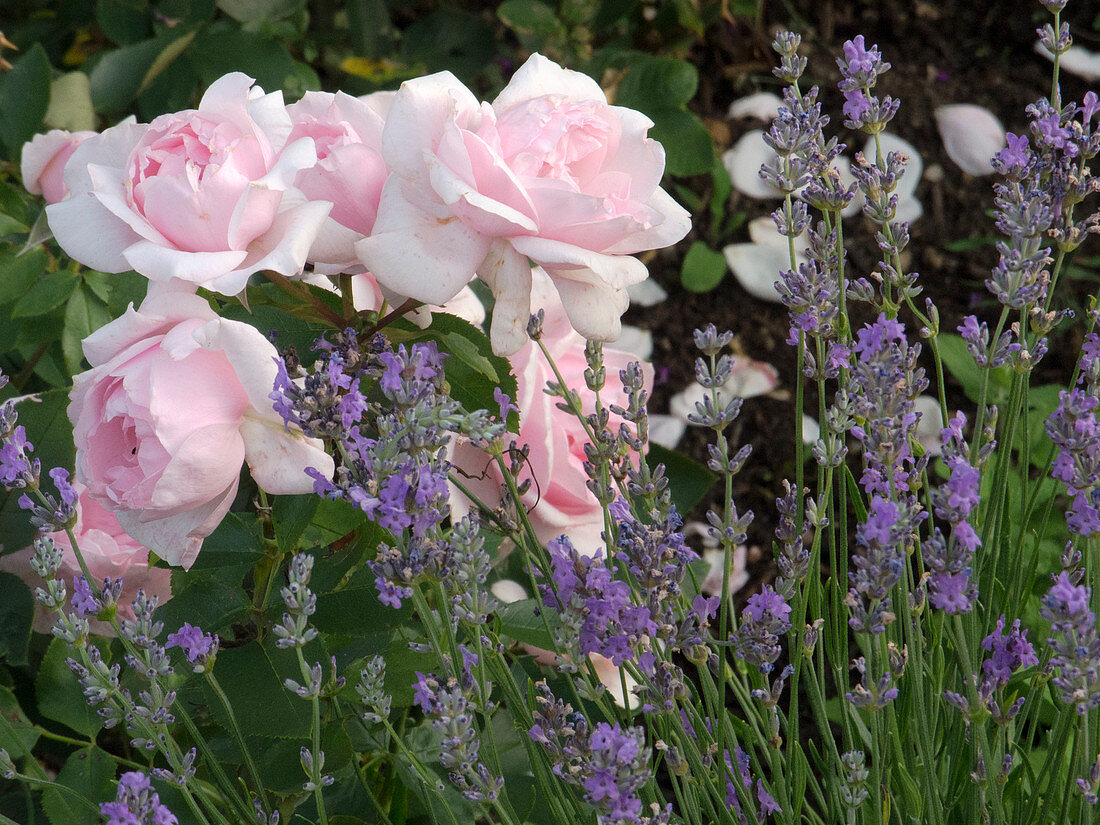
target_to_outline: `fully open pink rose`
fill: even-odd
[[[123,589],[118,604],[120,619],[134,619],[131,603],[141,589],[149,596],[156,596],[161,604],[171,598],[171,573],[168,569],[149,568],[149,551],[123,530],[114,514],[96,501],[80,483],[73,485],[79,493],[77,505],[77,521],[73,531],[82,555],[97,586],[106,578],[123,580]],[[73,580],[83,574],[68,536],[64,531],[48,534],[63,551],[62,564],[57,574],[65,583],[70,597],[73,592]],[[30,566],[33,547],[0,558],[0,569],[19,576],[33,588],[43,584]],[[49,632],[54,620],[54,614],[37,604],[33,629],[43,633]],[[91,633],[114,637],[114,630],[108,622],[93,619],[90,623]]]
[[[523,346],[531,302],[530,258],[551,276],[572,326],[585,337],[608,341],[616,339],[628,300],[625,288],[646,279],[646,268],[632,254],[678,242],[690,228],[690,216],[659,187],[665,163],[662,146],[645,136],[653,123],[639,112],[610,105],[596,81],[535,54],[519,70],[492,105],[480,103],[452,74],[444,72],[404,83],[391,104],[383,136],[383,155],[393,174],[385,183],[373,234],[355,245],[360,258],[384,287],[427,303],[443,304],[476,274],[491,287],[496,301],[490,336],[496,353],[511,354]]]
[[[78,146],[84,141],[96,135],[93,131],[83,131],[72,133],[65,130],[53,130],[47,133],[37,135],[23,146],[21,160],[21,173],[25,188],[32,194],[42,195],[48,203],[56,203],[62,200],[69,194],[64,182],[63,173],[66,163]]]
[[[531,341],[509,358],[518,383],[516,403],[521,423],[517,442],[530,445],[530,457],[520,479],[532,478],[532,484],[522,500],[539,540],[544,544],[566,532],[579,552],[590,555],[602,547],[603,509],[586,487],[584,444],[588,437],[580,420],[556,407],[560,400],[544,393],[547,382],[558,380],[538,346]],[[572,327],[547,275],[536,269],[533,274],[532,308],[545,310],[542,340],[550,352],[567,385],[580,391],[585,413],[594,412],[594,394],[585,389],[583,374],[587,366],[584,355],[585,341]],[[466,442],[457,445],[451,462],[464,473],[464,484],[480,499],[491,505],[500,497],[500,475],[486,453]],[[600,395],[603,406],[628,404],[617,374],[637,357],[605,346],[604,359],[608,380]],[[456,493],[451,502],[456,510],[464,513],[469,503]],[[652,388],[653,372],[649,364],[643,364],[647,392]],[[609,427],[616,432],[622,422],[621,417],[611,413]]]
[[[314,165],[316,157],[311,138],[288,143],[292,125],[279,92],[264,95],[245,74],[233,73],[220,78],[205,93],[198,109],[163,115],[146,125],[126,121],[81,144],[65,167],[65,182],[72,196],[46,208],[50,226],[60,246],[77,261],[104,272],[135,270],[157,282],[176,278],[226,294],[240,293],[252,273],[267,268],[292,277],[302,270],[309,250],[331,207],[327,202],[309,202],[291,186],[299,172]]]
[[[382,190],[388,171],[382,158],[382,136],[384,118],[375,106],[343,93],[309,92],[300,101],[286,108],[293,124],[289,142],[308,136],[314,141],[317,157],[317,164],[299,172],[294,184],[310,200],[331,202],[334,206],[309,252],[309,261],[319,270],[330,274],[363,269],[354,251],[355,242],[370,234],[373,227]]]
[[[242,464],[246,461],[257,484],[270,494],[310,493],[314,481],[304,473],[308,466],[330,476],[334,465],[319,441],[287,428],[269,400],[276,374],[274,346],[253,326],[218,317],[204,300],[190,293],[155,291],[135,310],[132,305],[123,316],[96,331],[84,341],[84,351],[93,369],[75,376],[68,414],[74,426],[77,479],[87,485],[91,494],[114,511],[125,531],[172,564],[191,566],[205,537],[217,526],[233,501]]]

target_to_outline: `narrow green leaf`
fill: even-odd
[[[72,293],[65,307],[65,318],[61,343],[66,367],[70,373],[75,375],[83,370],[84,357],[82,343],[90,334],[111,320],[111,316],[105,305],[88,290],[81,286]]]

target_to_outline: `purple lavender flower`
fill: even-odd
[[[119,780],[115,802],[101,803],[100,808],[101,815],[108,817],[105,825],[177,825],[178,819],[166,806],[160,803],[159,796],[153,788],[149,779],[143,772],[125,772]]]
[[[594,652],[610,658],[616,667],[634,658],[641,639],[655,634],[658,628],[648,607],[633,603],[630,585],[623,581],[614,579],[612,571],[603,559],[602,550],[592,557],[580,555],[567,538],[563,536],[547,544],[552,566],[550,576],[552,583],[540,586],[544,604],[558,609],[561,615],[560,642],[578,660]]]
[[[77,616],[84,617],[98,613],[101,607],[92,590],[84,576],[76,576],[73,581],[73,591],[71,599],[71,605]]]
[[[877,84],[878,77],[890,69],[890,64],[884,61],[877,47],[866,48],[863,34],[843,43],[843,56],[836,61],[843,77],[838,86],[845,96],[844,114],[846,118],[845,124],[850,128],[880,131],[887,122],[892,119],[898,108],[897,102],[886,96],[882,101],[866,92]]]
[[[756,814],[756,820],[763,822],[770,814],[783,812],[767,790],[762,781],[758,777],[755,782],[757,800],[759,805],[759,809]],[[742,748],[736,747],[734,751],[737,778],[746,792],[751,791],[753,784],[749,756]],[[746,821],[736,787],[731,779],[727,779],[726,786],[725,800],[727,807],[734,811],[740,821]],[[725,763],[730,776],[734,775],[734,765],[727,750],[725,754]]]
[[[585,800],[599,810],[601,821],[613,825],[638,825],[649,820],[641,816],[642,806],[638,793],[651,778],[644,729],[640,727],[623,728],[619,724],[599,723],[591,729],[583,715],[574,713],[572,707],[553,696],[544,682],[539,682],[536,698],[535,721],[528,735],[552,756],[554,773],[565,782],[579,787],[584,791]]]
[[[761,673],[768,673],[774,668],[774,664],[780,654],[779,637],[790,628],[790,606],[783,597],[766,584],[761,592],[750,597],[741,617],[741,625],[730,636],[736,655],[758,668]]]
[[[492,775],[480,760],[479,753],[480,740],[467,695],[476,690],[476,683],[470,675],[470,663],[468,651],[463,650],[464,665],[461,677],[442,680],[432,674],[417,673],[417,681],[414,690],[414,699],[431,723],[432,727],[443,735],[440,748],[440,763],[449,773],[449,778],[464,797],[473,801],[492,801],[497,799],[504,782],[503,777]]]
[[[1054,579],[1053,585],[1041,601],[1040,616],[1052,624],[1052,632],[1058,634],[1047,639],[1054,651],[1051,664],[1061,672],[1052,682],[1060,691],[1063,702],[1075,705],[1078,714],[1083,715],[1100,704],[1100,638],[1097,633],[1095,615],[1089,608],[1091,592],[1087,586],[1074,584],[1069,575],[1064,571]]]
[[[29,457],[34,446],[26,438],[26,433],[23,425],[16,425],[0,439],[0,484],[10,489],[33,489],[37,487],[40,470],[40,461]],[[4,408],[14,422],[14,405],[6,402]]]
[[[1071,532],[1085,537],[1100,531],[1100,512],[1095,501],[1100,482],[1100,424],[1095,413],[1100,401],[1080,388],[1060,392],[1058,407],[1045,424],[1046,434],[1060,449],[1052,466],[1051,475],[1065,484],[1068,492],[1073,498],[1072,508],[1067,512],[1067,523]]]
[[[200,627],[194,626],[189,623],[184,623],[177,632],[168,634],[166,648],[179,647],[184,653],[189,663],[193,664],[198,672],[211,666],[218,651],[220,642],[219,637],[211,634],[204,633]]]
[[[1020,620],[1016,619],[1007,633],[1004,632],[1006,617],[1002,615],[997,622],[995,630],[985,637],[982,642],[982,648],[993,654],[984,661],[982,666],[986,676],[997,688],[1007,683],[1016,670],[1039,663],[1033,647],[1027,639],[1027,630],[1020,631]]]
[[[1016,135],[1012,133],[1006,133],[1007,147],[996,154],[996,158],[1002,168],[997,170],[1003,175],[1016,174],[1026,170],[1031,160],[1029,140],[1026,135]]]

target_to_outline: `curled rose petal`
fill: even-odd
[[[983,107],[967,104],[954,104],[938,107],[934,112],[938,130],[943,141],[945,150],[954,163],[967,173],[976,176],[992,175],[994,171],[990,159],[1006,145],[1005,130],[994,114]]]

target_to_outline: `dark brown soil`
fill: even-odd
[[[740,21],[715,28],[690,58],[701,70],[695,109],[718,138],[720,152],[757,122],[727,122],[726,111],[732,100],[762,89],[781,93],[780,83],[772,77],[771,31],[790,24],[804,36],[801,52],[810,59],[804,86],[819,84],[826,111],[834,117],[827,131],[853,146],[861,146],[864,138],[843,128],[835,60],[843,42],[859,33],[878,46],[892,66],[875,91],[902,100],[902,109],[889,129],[917,146],[927,171],[917,191],[926,212],[911,228],[908,267],[920,272],[925,291],[939,306],[944,331],[953,331],[965,314],[993,315],[992,300],[982,284],[997,255],[991,243],[976,242],[994,235],[992,177],[973,179],[958,169],[945,153],[932,113],[939,104],[973,103],[990,109],[1011,133],[1026,130],[1025,105],[1050,91],[1051,64],[1034,51],[1035,29],[1050,18],[1033,0],[923,2],[919,0],[799,0],[766,4],[763,33]],[[765,397],[746,401],[739,423],[738,440],[752,444],[755,452],[734,487],[738,506],[756,512],[749,542],[765,549],[752,571],[757,578],[769,576],[775,500],[782,478],[794,478],[794,388],[797,377],[793,349],[785,344],[788,322],[785,308],[749,297],[730,275],[710,294],[693,294],[680,287],[677,255],[663,254],[650,261],[651,274],[670,292],[670,300],[649,309],[633,309],[625,320],[654,331],[654,362],[668,379],[655,389],[653,411],[665,411],[669,396],[692,381],[691,330],[710,322],[733,331],[743,353],[777,366],[787,398]],[[862,216],[846,220],[850,277],[868,276],[878,260],[869,228]],[[1065,380],[1080,341],[1071,334],[1056,335],[1037,382]],[[1077,42],[1093,50],[1100,48],[1100,32],[1092,28],[1096,11],[1089,3],[1071,3],[1066,15]],[[1063,281],[1060,305],[1081,308],[1095,284],[1079,278]],[[774,210],[776,203],[749,199],[735,192],[729,208],[754,218]],[[1080,100],[1089,86],[1076,77],[1062,73],[1063,100]],[[679,447],[701,461],[705,456],[704,434],[692,429]],[[1077,261],[1098,253],[1095,238],[1078,251]],[[727,244],[746,240],[743,226],[734,237],[706,240]],[[962,396],[949,386],[954,406],[969,408]],[[708,193],[708,178],[694,180],[700,193]],[[977,241],[962,249],[948,246],[968,240]],[[720,503],[717,489],[710,503]]]

